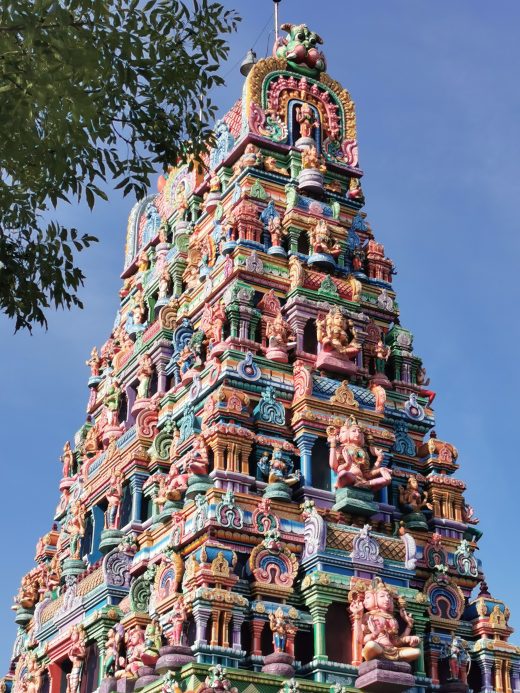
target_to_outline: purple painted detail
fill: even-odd
[[[370,661],[362,663],[359,668],[359,675],[355,683],[356,688],[371,693],[399,693],[414,686],[415,680],[412,674],[410,665],[404,662],[374,659]]]

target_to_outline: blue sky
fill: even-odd
[[[368,0],[364,2],[281,0],[280,21],[305,22],[324,37],[329,73],[349,89],[356,103],[360,160],[365,173],[363,185],[367,212],[378,240],[384,243],[398,270],[395,285],[400,303],[402,324],[415,333],[415,352],[422,356],[438,396],[435,402],[438,435],[459,447],[460,477],[468,483],[467,499],[475,508],[484,533],[479,552],[492,593],[511,605],[513,626],[520,628],[520,596],[515,588],[519,566],[515,533],[520,476],[514,432],[518,429],[520,327],[518,321],[520,252],[519,215],[520,181],[519,91],[520,45],[518,38],[520,4],[514,1],[446,0]],[[86,360],[93,344],[100,345],[107,337],[117,309],[126,222],[132,201],[112,192],[109,203],[97,207],[94,213],[71,207],[60,218],[102,239],[80,259],[88,280],[82,294],[86,310],[51,314],[48,332],[12,335],[12,325],[0,318],[0,440],[3,496],[0,517],[3,534],[0,580],[0,675],[7,665],[16,629],[9,608],[22,574],[32,567],[36,540],[49,529],[58,497],[59,457],[63,444],[83,422],[88,395]],[[239,96],[242,80],[237,66],[273,12],[271,0],[223,2],[238,9],[244,18],[238,35],[233,37],[226,85],[215,97],[223,111]],[[269,27],[255,45],[260,58],[265,56]]]

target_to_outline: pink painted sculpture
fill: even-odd
[[[376,577],[369,588],[364,592],[354,593],[351,597],[350,611],[353,618],[354,625],[353,632],[354,638],[353,649],[358,650],[361,645],[363,660],[383,659],[410,662],[417,660],[421,654],[419,637],[410,635],[414,621],[410,613],[406,611],[404,598],[399,599],[399,613],[402,620],[405,624],[405,628],[399,635],[399,624],[394,615],[394,600],[392,595],[381,579]]]
[[[86,657],[86,650],[85,633],[82,626],[73,626],[70,637],[71,645],[67,654],[72,663],[72,667],[71,671],[67,676],[67,686],[66,693],[80,693],[81,689],[81,682],[84,665]]]
[[[111,476],[108,490],[106,496],[108,502],[108,506],[105,515],[105,529],[119,529],[120,510],[123,493],[121,472],[114,472]]]
[[[184,645],[184,630],[188,615],[183,596],[179,595],[174,603],[168,618],[168,622],[171,626],[171,630],[167,633],[168,642],[170,646],[180,646]]]
[[[323,350],[329,352],[334,351],[349,358],[353,358],[359,353],[361,346],[354,335],[351,340],[349,333],[352,329],[351,321],[348,320],[336,305],[325,315],[317,318],[316,322],[318,342],[322,345]]]
[[[385,456],[381,448],[372,447],[371,452],[376,458],[375,463],[371,469],[368,453],[365,448],[365,438],[361,428],[352,416],[345,421],[338,434],[329,435],[330,453],[330,467],[337,475],[336,488],[354,487],[378,490],[390,484],[392,475],[390,469],[380,466]]]

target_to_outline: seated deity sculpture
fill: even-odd
[[[352,332],[352,324],[344,315],[339,307],[336,306],[331,309],[327,315],[319,317],[316,321],[317,333],[318,342],[322,345],[322,349],[327,352],[335,352],[340,355],[345,356],[352,359],[360,352],[361,346],[354,335],[352,339],[349,338],[349,331]]]
[[[396,661],[413,662],[420,657],[421,651],[419,647],[420,639],[410,634],[414,624],[413,617],[406,609],[404,599],[399,598],[399,614],[405,625],[404,630],[399,634],[399,624],[394,615],[394,599],[390,591],[380,578],[374,578],[370,587],[363,593],[356,593],[350,604],[350,611],[354,620],[354,637],[361,641],[357,644],[362,645],[362,656],[365,661],[376,659],[383,659]]]
[[[364,489],[377,490],[389,485],[391,481],[391,471],[387,468],[381,466],[384,456],[383,449],[372,447],[370,451],[376,458],[374,465],[370,467],[369,456],[365,448],[365,437],[361,428],[354,418],[351,417],[345,421],[338,434],[329,436],[330,450],[330,467],[337,475],[336,488],[355,487]]]

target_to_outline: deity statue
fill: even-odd
[[[204,311],[201,323],[201,328],[208,337],[210,349],[212,349],[223,341],[224,327],[227,321],[227,316],[224,302],[221,301],[213,305],[205,304]]]
[[[330,452],[330,467],[337,475],[336,488],[354,487],[363,489],[378,490],[390,484],[392,475],[390,469],[381,466],[384,458],[384,452],[381,448],[373,447],[369,450],[376,458],[374,465],[370,468],[369,457],[365,448],[365,438],[361,428],[352,415],[343,424],[337,436],[333,434],[329,436]]]
[[[268,341],[268,348],[266,354],[268,359],[281,362],[287,362],[287,353],[290,340],[294,338],[294,334],[291,327],[288,322],[284,320],[282,313],[279,311],[272,320],[267,321],[266,326],[266,337]]]
[[[297,255],[291,255],[289,258],[289,270],[290,290],[294,290],[294,289],[303,285],[304,280],[305,272],[304,268]]]
[[[260,166],[263,162],[263,157],[260,149],[252,143],[246,145],[244,152],[233,168],[234,174],[237,174],[248,167]]]
[[[34,693],[39,693],[41,689],[43,674],[45,670],[45,667],[38,664],[36,653],[32,652],[24,656],[23,663],[25,666],[25,670],[18,682],[15,682],[15,686],[12,690],[13,692]],[[7,691],[7,687],[1,688],[0,686],[0,691]]]
[[[421,653],[419,646],[420,641],[419,637],[410,635],[414,621],[410,613],[405,610],[405,599],[399,598],[399,613],[402,620],[406,625],[404,631],[399,635],[399,624],[394,615],[394,600],[392,594],[380,578],[376,577],[364,593],[351,593],[350,611],[354,622],[353,634],[355,642],[353,647],[362,647],[362,656],[364,660],[381,659],[410,662],[417,660]]]
[[[137,377],[139,382],[136,395],[138,399],[146,399],[149,395],[149,387],[154,368],[151,356],[147,352],[141,356],[138,364]]]
[[[81,544],[81,540],[85,533],[85,508],[83,504],[80,500],[76,500],[71,507],[69,516],[64,527],[65,531],[69,536],[69,550],[70,558],[74,560],[80,560]]]
[[[187,465],[190,473],[200,475],[208,475],[209,461],[206,445],[200,434],[194,438],[188,454],[188,461]]]
[[[416,513],[421,511],[423,508],[432,509],[433,506],[428,502],[428,498],[426,492],[420,493],[418,482],[415,476],[408,476],[406,488],[399,486],[399,501],[401,505],[408,512]]]
[[[94,424],[87,430],[83,444],[83,450],[84,456],[91,457],[96,455],[100,448],[99,439],[99,435],[96,424]]]
[[[122,678],[133,679],[137,678],[137,672],[139,668],[143,666],[142,656],[145,648],[144,641],[144,630],[139,626],[134,626],[125,632],[126,660],[122,668],[116,671],[116,678]]]
[[[170,294],[171,286],[171,277],[168,268],[165,266],[162,271],[160,276],[158,285],[159,289],[158,295],[158,299],[161,300],[168,298]]]
[[[274,446],[271,459],[265,451],[258,462],[258,466],[266,478],[269,484],[282,483],[290,487],[295,485],[301,480],[301,474],[299,470],[295,470],[294,472],[290,472],[290,466],[283,457],[282,449],[278,446]]]
[[[382,340],[379,340],[376,346],[374,351],[375,355],[375,367],[376,373],[385,373],[386,365],[388,359],[390,355],[390,348],[384,344]]]
[[[107,638],[105,645],[104,677],[113,677],[119,665],[121,647],[124,637],[124,628],[121,624],[117,624],[108,631]]]
[[[381,385],[374,383],[370,383],[370,389],[373,394],[375,398],[375,413],[384,413],[385,405],[387,397],[385,389]]]
[[[168,242],[168,226],[167,222],[162,221],[159,227],[158,236],[159,244],[167,244]]]
[[[150,262],[147,251],[143,249],[140,253],[138,257],[138,261],[137,270],[139,273],[143,273],[147,271],[150,265]]]
[[[302,167],[304,171],[309,169],[318,171],[325,174],[326,168],[323,158],[319,155],[317,150],[315,146],[304,146],[301,151]]]
[[[280,607],[274,612],[269,613],[269,622],[271,630],[273,634],[273,641],[274,651],[277,653],[287,651],[287,640],[296,633],[297,629],[291,622],[289,618],[284,613]]]
[[[102,361],[98,353],[96,346],[92,348],[91,354],[89,360],[85,361],[86,365],[90,366],[91,372],[91,376],[95,377],[99,376],[100,372],[100,368]]]
[[[428,389],[423,389],[430,384],[430,380],[427,376],[425,368],[421,366],[418,370],[416,377],[417,384],[421,389],[419,394],[428,398],[428,405],[431,406],[436,396],[436,392]]]
[[[67,654],[72,663],[72,667],[71,671],[67,676],[67,686],[66,693],[80,693],[81,689],[81,681],[86,655],[86,651],[85,632],[82,626],[74,625],[71,630],[70,639],[71,644]]]
[[[146,627],[144,638],[144,649],[142,655],[143,660],[145,660],[147,666],[152,666],[159,657],[159,651],[162,645],[162,633],[160,624],[157,618],[154,618]]]
[[[287,231],[283,227],[279,216],[274,216],[269,219],[268,224],[268,229],[271,239],[271,245],[274,247],[281,247],[283,238],[287,235]]]
[[[335,241],[325,219],[319,219],[314,226],[309,232],[310,241],[312,253],[319,254],[326,254],[330,255],[336,259],[341,252],[341,247],[337,241]]]
[[[168,641],[170,646],[180,646],[184,645],[184,633],[188,615],[183,595],[181,593],[174,603],[168,618],[168,622],[171,626],[171,630],[167,634]]]
[[[467,642],[458,636],[453,636],[450,644],[448,658],[449,656],[450,680],[460,681],[464,684],[467,684],[467,680],[471,659],[469,652],[469,647]]]
[[[23,576],[17,596],[14,599],[14,603],[13,608],[16,609],[20,607],[27,609],[32,609],[39,600],[40,596],[38,589],[38,585],[33,575],[29,574]]]
[[[315,117],[313,109],[308,103],[304,102],[303,104],[295,109],[296,120],[300,126],[300,136],[303,138],[311,138],[314,129],[318,128],[319,123]]]
[[[105,529],[119,529],[120,511],[123,493],[122,482],[122,476],[120,472],[113,472],[110,478],[109,487],[106,496],[108,503],[107,509],[105,513],[104,525]]]
[[[133,316],[133,322],[137,325],[141,325],[145,323],[146,319],[146,308],[143,291],[140,286],[135,293],[132,298],[131,308]]]
[[[122,392],[117,380],[111,379],[107,384],[107,386],[103,400],[107,423],[108,426],[113,427],[118,426],[118,412],[121,400]]]
[[[175,211],[177,212],[177,219],[180,221],[185,221],[187,216],[188,209],[189,207],[187,199],[186,190],[184,183],[181,183],[176,187],[173,206]]]
[[[63,478],[68,478],[74,475],[75,471],[75,464],[76,460],[69,441],[67,441],[64,446],[62,455],[61,459],[63,466],[63,472],[62,474]]]
[[[338,306],[335,306],[330,309],[329,313],[324,316],[320,316],[316,321],[317,335],[318,342],[322,345],[323,350],[328,352],[334,351],[351,359],[355,357],[360,351],[361,347],[354,333],[352,340],[349,339],[349,330],[353,332],[352,322],[346,318]]]

